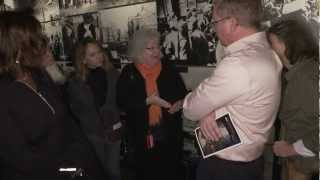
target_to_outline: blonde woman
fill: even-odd
[[[94,39],[84,39],[76,49],[74,62],[76,69],[74,76],[71,78],[67,89],[71,110],[73,114],[79,122],[81,127],[96,151],[97,155],[104,167],[105,171],[111,180],[120,180],[120,128],[121,126],[118,109],[117,111],[115,100],[116,94],[115,88],[119,73],[112,65],[100,45]]]

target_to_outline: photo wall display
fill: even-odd
[[[157,0],[158,29],[161,35],[161,51],[166,59],[172,61],[176,64],[183,65],[210,66],[214,66],[216,62],[215,59],[215,50],[217,43],[217,38],[211,26],[212,1],[204,0]]]
[[[35,10],[35,14],[34,14],[39,21],[42,22],[54,21],[59,20],[60,16],[60,13],[59,4],[58,0],[36,0],[35,2],[34,0],[34,5],[33,9]]]
[[[50,21],[41,23],[43,30],[45,33],[47,37],[50,49],[51,49],[55,59],[58,60],[64,59],[63,55],[64,55],[63,43],[62,38],[62,34],[60,21],[56,20],[57,21]]]
[[[103,9],[112,8],[123,6],[134,5],[140,3],[144,3],[153,1],[155,0],[97,0],[98,5],[99,9]]]
[[[306,20],[312,24],[315,23],[319,24],[319,20],[318,18],[319,14],[319,10],[316,4],[320,2],[319,0],[264,0],[264,15],[263,20],[264,20],[263,24],[267,27],[271,26],[271,24],[272,24],[280,19],[287,18],[294,18],[292,19],[302,18]],[[312,22],[315,21],[317,22]]]
[[[215,52],[218,40],[216,36],[211,23],[212,9],[215,0],[4,0],[2,4],[0,2],[0,9],[7,10],[29,6],[35,8],[35,15],[42,23],[50,41],[54,53],[58,60],[64,60],[69,61],[76,43],[81,39],[85,37],[93,37],[101,43],[111,57],[113,62],[121,65],[129,62],[129,57],[126,55],[128,40],[135,31],[144,26],[157,29],[160,33],[160,45],[162,55],[168,60],[181,67],[190,66],[200,66],[211,67],[216,65]],[[314,26],[314,32],[318,32],[319,24],[319,10],[317,7],[318,0],[261,0],[264,9],[263,20],[263,24],[264,28],[268,28],[275,22],[281,18],[288,17],[287,18],[301,16]]]
[[[95,12],[99,10],[110,8],[113,8],[123,6],[133,5],[135,4],[149,2],[154,0],[59,0],[59,6],[61,10],[61,14],[64,16],[69,16],[86,13]]]
[[[214,4],[214,0],[156,0],[157,4],[158,28],[161,35],[161,51],[165,58],[179,65],[206,66],[215,66],[216,63],[215,54],[218,39],[215,33],[211,22],[212,10]],[[271,26],[272,24],[280,19],[287,18],[291,18],[296,19],[301,18],[308,21],[316,34],[319,29],[319,10],[317,7],[317,0],[261,0],[264,12],[262,25],[265,29]]]
[[[91,38],[97,40],[99,43],[101,39],[101,32],[99,26],[99,17],[98,15],[95,11],[94,13],[90,13],[82,14],[71,16],[62,17],[60,21],[61,21],[62,27],[62,32],[64,48],[64,53],[68,60],[71,56],[72,56],[74,48],[76,47],[77,43],[82,41],[83,39],[87,38]]]
[[[88,14],[83,14],[72,16],[62,17],[58,20],[42,22],[43,29],[49,41],[49,44],[52,50],[56,60],[61,61],[71,61],[71,56],[73,55],[73,51],[77,44],[79,42],[85,38],[91,38],[95,39],[100,42],[101,40],[101,32],[99,28],[99,18],[96,13],[86,13]]]
[[[13,0],[8,1],[10,0],[3,0],[0,4],[0,12],[5,11],[9,11],[14,9],[14,4]]]
[[[59,7],[61,12],[61,16],[71,16],[76,15],[89,13],[93,12],[97,12],[98,8],[97,0],[59,0]]]
[[[102,43],[103,47],[107,49],[111,57],[112,62],[116,64],[125,64],[130,63],[130,59],[127,55],[128,42],[130,38],[135,32],[141,28],[145,27],[146,28],[157,29],[156,2],[150,2],[128,6],[122,6],[120,7],[107,9],[99,11],[99,15],[101,19]]]
[[[58,6],[60,15],[58,19],[48,22],[42,22],[43,26],[45,26],[45,32],[48,36],[48,38],[52,37],[52,30],[49,28],[60,28],[60,46],[51,44],[50,45],[53,49],[56,59],[62,61],[71,61],[74,50],[78,42],[87,37],[95,38],[105,49],[111,60],[115,65],[115,66],[120,68],[121,66],[130,62],[129,58],[127,56],[127,46],[129,37],[137,30],[142,27],[150,27],[155,29],[157,28],[156,5],[155,1],[145,0],[121,0],[117,1],[103,0],[81,1],[63,0],[59,0]],[[59,25],[56,27],[51,27],[48,23],[56,21]]]

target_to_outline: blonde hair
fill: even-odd
[[[85,65],[84,60],[86,56],[86,52],[89,44],[94,44],[98,46],[103,52],[104,59],[102,68],[107,72],[114,68],[108,57],[101,46],[96,40],[92,39],[85,39],[78,45],[75,51],[74,62],[74,63],[76,70],[76,76],[80,78],[80,79],[84,81],[87,79],[88,73],[88,68],[86,64]]]

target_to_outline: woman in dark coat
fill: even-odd
[[[129,45],[130,55],[134,63],[128,65],[123,69],[117,84],[117,100],[120,107],[126,114],[126,127],[129,144],[133,151],[133,160],[136,164],[136,178],[140,180],[155,179],[181,179],[181,167],[180,167],[182,152],[182,128],[181,109],[182,101],[186,93],[186,89],[183,81],[181,77],[168,62],[160,60],[159,39],[158,33],[146,29],[142,29],[135,34]]]
[[[279,56],[286,70],[285,77],[285,86],[279,113],[279,117],[282,123],[281,130],[281,140],[274,142],[273,151],[276,155],[285,159],[283,166],[283,171],[289,176],[282,179],[298,180],[311,179],[312,174],[319,174],[319,87],[319,50],[318,39],[314,38],[306,22],[294,20],[285,20],[277,23],[270,27],[268,31],[268,38],[272,47]]]
[[[67,88],[70,106],[72,112],[77,119],[92,145],[93,145],[100,160],[103,165],[106,172],[111,180],[120,180],[120,129],[121,125],[119,113],[116,103],[116,83],[120,73],[113,67],[102,48],[95,40],[87,38],[80,43],[76,50],[75,60],[76,72],[70,81]]]
[[[64,168],[71,167],[84,170],[84,179],[105,179],[102,169],[96,157],[92,148],[80,130],[69,116],[68,109],[61,98],[58,87],[57,88],[44,69],[46,65],[43,59],[47,50],[47,44],[42,34],[40,24],[33,16],[20,12],[2,12],[0,15],[0,80],[0,115],[1,119],[0,124],[0,160],[1,168],[0,179],[11,180],[31,179],[36,180],[54,180],[68,178],[58,171]]]

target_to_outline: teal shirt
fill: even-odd
[[[286,73],[285,77],[287,81],[287,85],[284,92],[280,109],[279,117],[282,121],[282,125],[285,129],[285,132],[282,138],[292,144],[301,138],[306,148],[312,151],[317,156],[311,157],[295,156],[291,158],[294,161],[298,168],[305,172],[309,172],[318,166],[319,137],[319,62],[312,59],[304,59],[298,62]]]

